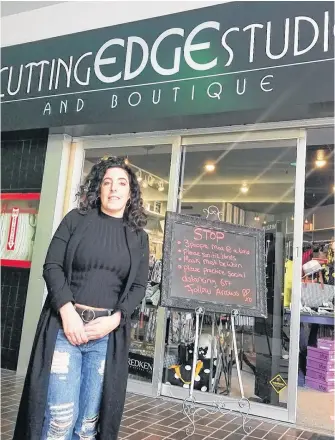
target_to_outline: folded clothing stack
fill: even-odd
[[[334,339],[318,339],[317,344],[317,348],[313,347],[308,347],[307,362],[306,386],[323,392],[334,392],[335,388],[335,362]]]

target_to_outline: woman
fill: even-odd
[[[48,295],[38,325],[14,434],[14,440],[58,440],[90,439],[112,440],[117,438],[123,410],[126,391],[130,337],[130,316],[144,296],[148,273],[149,250],[147,234],[143,231],[146,221],[140,190],[135,174],[123,158],[108,157],[94,165],[79,193],[80,206],[66,215],[52,239],[45,262],[43,274],[48,290]]]

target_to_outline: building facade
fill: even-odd
[[[97,160],[106,155],[126,155],[141,182],[148,219],[147,229],[150,239],[150,271],[145,300],[134,314],[132,321],[132,341],[129,359],[129,391],[185,399],[189,393],[188,366],[192,362],[189,355],[194,337],[193,314],[159,307],[165,213],[169,211],[265,229],[268,319],[240,317],[237,330],[244,394],[249,400],[252,414],[309,426],[307,412],[313,400],[329,401],[329,407],[316,417],[330,425],[331,399],[322,390],[322,382],[313,379],[306,349],[324,337],[332,336],[332,313],[327,309],[309,325],[301,311],[301,303],[308,305],[303,273],[305,263],[313,259],[323,265],[327,287],[331,285],[334,226],[333,116],[334,110],[334,7],[331,2],[196,2],[102,2],[77,4],[67,2],[2,18],[2,140],[6,154],[3,158],[5,177],[17,175],[31,176],[30,184],[18,186],[2,183],[2,198],[7,201],[1,217],[6,248],[2,250],[3,274],[5,320],[2,335],[2,353],[12,350],[11,341],[16,341],[11,361],[2,366],[22,372],[26,370],[38,317],[45,297],[45,288],[41,274],[44,257],[52,234],[63,216],[76,205],[75,195],[82,179]],[[206,353],[195,391],[197,399],[211,404],[221,394],[229,406],[237,409],[241,394],[229,340],[229,317],[205,314],[201,343]],[[25,251],[19,239],[26,218],[29,224],[30,251]],[[26,145],[31,159],[32,145],[36,146],[36,158],[30,175],[30,159],[25,156]],[[273,384],[278,374],[283,384],[280,391]],[[25,289],[19,284],[20,271],[24,271]],[[175,371],[174,364],[182,364],[182,370]]]

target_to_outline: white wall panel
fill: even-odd
[[[226,2],[223,1],[128,1],[99,1],[95,2],[89,1],[66,2],[9,16],[1,17],[1,47],[15,45],[93,29],[105,27],[171,14],[218,4]]]

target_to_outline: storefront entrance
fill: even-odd
[[[187,371],[191,362],[189,353],[194,337],[194,314],[159,308],[160,284],[165,211],[171,211],[265,229],[266,235],[265,247],[266,252],[268,319],[239,317],[237,336],[244,394],[251,401],[250,413],[283,421],[295,421],[297,391],[302,235],[306,139],[304,129],[248,131],[235,130],[228,133],[213,130],[211,134],[198,134],[190,136],[166,135],[81,138],[76,143],[76,157],[84,160],[83,170],[72,175],[72,197],[81,179],[100,158],[106,155],[127,156],[141,183],[144,202],[148,215],[147,229],[150,240],[150,271],[145,299],[132,318],[132,340],[129,361],[129,391],[150,395],[160,395],[182,399],[188,397],[189,385],[182,374],[176,372],[174,365],[182,365],[181,371]],[[210,404],[222,397],[232,409],[237,409],[240,393],[236,373],[236,362],[231,356],[231,335],[229,331],[229,317],[204,314],[201,341],[205,354],[203,371],[198,372],[200,387],[196,386],[195,396],[198,401]],[[290,326],[284,326],[284,301],[285,287],[291,296]],[[280,391],[269,383],[279,375],[283,384]],[[71,196],[69,207],[76,202]]]
[[[290,284],[293,297],[297,300],[300,289],[300,277],[294,275],[301,272],[301,258],[292,258],[301,255],[302,237],[301,227],[293,227],[303,223],[303,185],[298,183],[304,181],[304,156],[305,146],[304,133],[297,131],[279,131],[191,137],[182,139],[182,167],[177,210],[182,213],[265,229],[268,319],[239,317],[238,324],[239,363],[242,369],[242,380],[245,396],[250,400],[252,413],[280,420],[291,420],[295,417],[296,381],[294,377],[297,360],[297,337],[299,325],[292,320],[291,327],[284,327],[283,286]],[[213,404],[221,396],[227,403],[227,407],[238,410],[238,402],[241,397],[235,362],[232,358],[231,331],[228,316],[205,315],[199,349],[205,352],[203,370],[199,373],[196,400]],[[165,359],[180,361],[178,354],[183,348],[188,353],[194,334],[193,316],[171,310],[168,315],[168,334],[166,340]],[[187,398],[189,385],[165,362],[161,394],[183,398]],[[292,304],[291,315],[299,314],[299,300]],[[183,360],[186,369],[190,363],[187,355]],[[272,379],[283,384],[278,388]],[[285,266],[291,267],[285,276]]]

